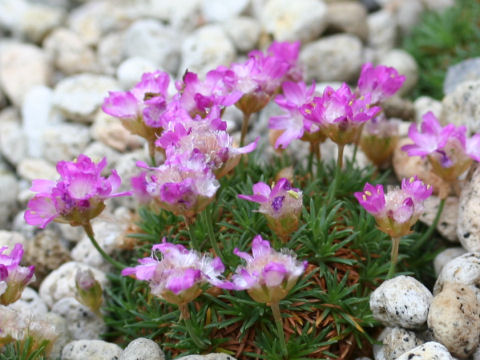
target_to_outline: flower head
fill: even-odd
[[[220,277],[225,268],[220,259],[202,255],[193,250],[188,250],[184,246],[166,242],[165,237],[162,243],[152,246],[152,256],[138,260],[140,264],[135,267],[126,268],[122,272],[122,276],[131,276],[139,280],[149,281],[152,294],[176,305],[184,305],[194,300],[202,292],[201,285],[204,283],[209,283],[216,286],[222,283]],[[160,261],[155,255],[156,250],[163,255]]]
[[[233,253],[246,261],[246,266],[239,266],[233,276],[231,281],[226,281],[220,286],[224,288],[236,290],[247,290],[249,294],[255,301],[263,303],[277,302],[286,297],[306,268],[307,262],[301,262],[297,260],[295,254],[287,249],[282,249],[279,253],[271,248],[269,242],[265,240],[258,234],[253,240],[252,247],[252,255],[240,251],[236,248]]]
[[[384,115],[380,115],[373,118],[365,124],[360,141],[360,145],[363,151],[374,164],[379,167],[385,164],[390,160],[399,138],[398,131],[398,125],[399,121],[394,119],[387,119]]]
[[[24,218],[28,224],[44,228],[49,222],[54,221],[71,224],[72,226],[85,225],[93,218],[99,215],[105,207],[104,201],[109,198],[130,195],[130,192],[115,193],[121,184],[121,180],[116,171],[112,170],[111,174],[107,179],[101,175],[107,163],[105,158],[97,164],[85,155],[80,155],[74,162],[63,161],[57,162],[57,170],[60,175],[60,179],[56,181],[42,180],[34,180],[30,190],[37,193],[28,203]]]
[[[401,188],[397,188],[389,191],[386,195],[382,185],[374,186],[368,183],[365,186],[363,192],[356,192],[354,195],[362,206],[375,217],[378,226],[380,230],[395,238],[403,236],[410,233],[410,229],[416,222],[424,210],[423,203],[432,193],[432,186],[426,185],[416,177],[411,177],[402,181]]]
[[[363,65],[358,82],[358,90],[360,94],[364,96],[369,95],[372,104],[377,104],[395,94],[402,86],[406,78],[405,76],[398,74],[396,68],[379,65],[375,67],[370,63],[367,63]]]
[[[5,254],[7,247],[0,247],[0,305],[7,305],[16,301],[20,298],[24,288],[32,281],[34,280],[34,271],[35,267],[33,266],[26,267],[20,266],[24,251],[22,245],[17,243],[11,251],[9,255]]]

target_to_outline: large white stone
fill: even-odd
[[[157,70],[155,63],[148,59],[137,56],[126,59],[120,64],[117,70],[116,74],[120,84],[124,89],[128,89],[132,88],[140,81],[143,74],[148,72],[152,72]]]
[[[118,345],[99,340],[77,340],[69,343],[63,348],[61,360],[118,360],[122,354],[122,349]]]
[[[143,338],[137,338],[128,344],[119,360],[165,360],[165,356],[163,352],[157,344],[153,341],[149,339]]]
[[[45,146],[44,151],[44,158],[53,163],[63,160],[72,160],[82,153],[87,146],[90,140],[90,135],[88,127],[81,124],[62,123],[57,125],[58,126],[48,128],[43,134],[43,141]]]
[[[480,80],[473,80],[471,81],[466,81],[458,85],[453,92],[444,97],[442,104],[442,112],[440,120],[444,124],[452,123],[457,126],[465,125],[470,133],[475,133],[480,132],[480,106],[477,105],[480,103]]]
[[[475,165],[474,171],[471,171],[462,189],[459,201],[457,228],[457,234],[461,244],[468,251],[480,252],[480,204],[478,200],[478,196],[480,189],[480,166]]]
[[[433,292],[435,295],[442,291],[443,287],[450,283],[455,283],[463,285],[470,285],[480,287],[480,253],[476,252],[469,252],[454,258],[445,265],[440,273],[434,286]]]
[[[403,85],[398,92],[398,95],[403,95],[408,93],[414,88],[417,83],[418,79],[418,66],[415,60],[412,55],[403,50],[399,49],[395,49],[386,53],[380,57],[379,62],[382,65],[393,67],[397,70],[400,75],[406,76],[406,79]]]
[[[249,6],[250,0],[203,0],[201,8],[206,21],[209,22],[221,22],[229,19],[235,16],[242,14],[247,8]]]
[[[433,342],[428,342],[402,354],[397,360],[453,360],[453,358],[446,347],[439,343],[431,341]]]
[[[467,252],[463,247],[452,247],[444,250],[437,255],[434,260],[434,267],[436,275],[438,276],[441,272],[444,266],[449,262],[455,258],[464,254]]]
[[[223,24],[223,27],[228,35],[232,41],[237,50],[245,52],[249,51],[255,48],[259,40],[261,32],[261,27],[258,21],[249,17],[243,16],[230,19]]]

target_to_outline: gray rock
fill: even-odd
[[[43,135],[43,141],[45,146],[44,153],[44,157],[48,160],[53,163],[63,160],[72,160],[85,149],[90,141],[90,133],[88,127],[80,124],[62,123],[45,131]]]
[[[300,53],[300,60],[305,67],[307,81],[315,80],[318,81],[349,81],[356,77],[360,71],[362,59],[362,46],[361,42],[357,37],[347,34],[340,34],[322,38],[322,39],[311,43],[305,46]]]
[[[436,275],[438,276],[441,272],[444,266],[449,262],[455,258],[464,254],[467,252],[464,248],[460,247],[452,247],[444,250],[437,255],[434,260],[434,267]]]
[[[448,351],[442,344],[435,342],[427,342],[401,355],[397,360],[453,360],[453,358]]]
[[[380,341],[383,343],[383,356],[385,360],[393,360],[397,358],[404,353],[422,344],[424,342],[417,338],[414,332],[410,331],[397,327],[388,327],[383,330],[378,339]]]
[[[139,20],[132,24],[126,31],[124,38],[123,50],[126,57],[133,57],[138,56],[149,60],[154,63],[156,67],[163,69],[173,74],[177,74],[180,57],[180,49],[181,39],[179,39],[180,34],[172,29],[161,24],[161,23],[151,19]],[[213,43],[216,39],[211,39]]]
[[[434,295],[435,295],[441,292],[446,284],[451,283],[455,283],[463,285],[470,285],[480,287],[480,253],[476,252],[470,252],[454,258],[446,264],[444,266],[438,277],[433,290]]]
[[[461,244],[469,252],[480,251],[480,207],[478,201],[478,196],[480,189],[480,166],[476,165],[471,170],[463,187],[460,195],[459,202],[457,229],[457,234]]]
[[[17,206],[16,201],[19,191],[18,185],[16,177],[12,174],[6,171],[0,169],[0,194],[2,194],[0,197],[0,228],[6,228],[8,222],[15,212]]]
[[[37,179],[55,180],[58,178],[58,174],[54,165],[42,159],[25,158],[18,164],[17,169],[17,173],[23,178],[29,181]]]
[[[141,79],[143,73],[156,71],[156,66],[151,60],[136,56],[127,59],[120,64],[117,70],[117,77],[122,88],[127,89],[133,88]]]
[[[427,96],[422,96],[414,100],[415,116],[415,120],[419,125],[423,121],[422,119],[425,114],[430,111],[434,113],[437,118],[440,118],[442,111],[442,103],[439,101],[434,99]]]
[[[12,108],[5,108],[0,114],[0,153],[9,163],[16,165],[26,156],[27,150],[27,141],[25,135],[22,130],[18,112]]]
[[[165,360],[165,356],[163,352],[157,344],[153,341],[149,339],[143,338],[137,338],[128,344],[119,360]]]
[[[55,359],[57,360],[61,358],[62,349],[72,340],[69,332],[67,326],[67,321],[62,317],[54,313],[50,312],[44,316],[44,321],[51,325],[53,325],[58,335],[54,341],[50,355],[50,359]]]
[[[47,306],[35,290],[27,286],[23,291],[20,299],[13,303],[9,305],[10,308],[24,315],[31,314],[30,316],[37,316],[43,314],[47,314],[48,310]]]
[[[235,59],[235,48],[223,29],[220,25],[207,25],[200,28],[184,39],[181,52],[182,58],[179,74],[183,74],[187,69],[197,73],[201,76],[205,75],[209,71],[221,65],[227,66]]]
[[[450,353],[454,356],[460,358],[466,358],[473,353],[479,344],[480,340],[480,326],[479,313],[478,309],[479,305],[475,291],[471,287],[460,284],[450,283],[444,286],[441,292],[435,295],[431,304],[428,316],[428,326],[433,332],[434,338],[439,342],[446,346]]]
[[[265,5],[261,14],[261,22],[265,31],[273,35],[274,39],[278,41],[300,41],[305,44],[315,39],[324,31],[327,25],[327,8],[323,2],[312,0],[297,0],[293,2],[286,0],[269,0]]]
[[[223,28],[233,43],[237,50],[243,52],[247,52],[255,48],[259,40],[261,32],[261,27],[258,21],[252,18],[248,17],[236,17],[228,20],[223,24]]]
[[[100,71],[105,74],[112,76],[116,74],[116,70],[125,57],[123,48],[124,40],[124,32],[113,32],[103,37],[99,42],[97,49],[97,60]]]
[[[362,4],[355,2],[335,2],[328,4],[327,23],[329,28],[342,32],[353,34],[363,40],[367,40],[368,35],[367,12],[365,8]]]
[[[207,22],[222,22],[234,17],[240,15],[245,12],[248,7],[250,3],[250,0],[203,0],[201,3],[201,9],[204,17]]]
[[[102,318],[98,316],[87,307],[80,303],[74,297],[68,297],[58,300],[52,307],[52,312],[61,316],[67,320],[67,327],[72,337],[72,340],[90,340],[99,339],[102,333],[104,333],[107,329],[106,325]]]
[[[33,45],[16,43],[2,46],[0,53],[0,85],[9,99],[17,106],[21,106],[25,96],[29,89],[37,85],[48,85],[51,77],[51,70],[49,66],[48,60],[44,52],[39,48]]]
[[[122,354],[122,349],[118,345],[99,340],[80,340],[76,341],[73,341],[69,343],[63,348],[61,360],[119,360]]]
[[[52,63],[61,71],[67,75],[71,75],[84,72],[95,72],[97,68],[96,60],[96,56],[94,52],[81,37],[71,30],[63,28],[58,28],[50,34],[44,41],[43,46]]]
[[[75,275],[78,270],[86,270],[90,269],[103,288],[107,287],[108,282],[105,274],[98,270],[85,264],[71,261],[73,262],[68,262],[62,265],[47,276],[42,283],[39,290],[39,294],[48,306],[51,306],[60,299],[68,297],[74,297],[76,292],[75,285]]]
[[[442,114],[440,119],[443,124],[454,123],[456,126],[465,125],[470,132],[473,133],[480,132],[480,80],[464,81],[457,86],[453,92],[444,97],[442,104]]]
[[[188,33],[200,26],[204,25],[205,21],[201,10],[202,0],[179,0],[173,1],[153,0],[148,3],[148,14],[155,14],[160,20],[169,24],[174,30]]]
[[[397,30],[395,18],[391,12],[384,10],[380,10],[369,15],[367,20],[368,30],[368,45],[374,49],[381,52],[386,52],[394,48],[397,35]]]
[[[480,57],[465,60],[449,67],[443,84],[443,90],[444,94],[451,94],[456,88],[460,84],[466,81],[480,80]]]
[[[459,238],[457,236],[457,222],[459,203],[459,199],[456,197],[447,197],[444,207],[436,228],[439,233],[451,242],[457,243]],[[423,202],[425,209],[419,220],[430,226],[433,222],[437,214],[440,203],[440,199],[436,196],[431,196]]]
[[[429,306],[432,299],[432,295],[426,287],[414,278],[405,276],[398,276],[382,283],[370,296],[370,307],[374,317],[385,325],[394,327],[399,326],[409,329],[417,329],[422,327],[426,323]]]
[[[415,86],[418,80],[418,66],[414,58],[410,54],[403,50],[399,49],[395,49],[388,52],[379,59],[379,63],[383,65],[394,67],[401,75],[405,75],[406,79],[401,89],[399,90],[398,95],[403,95],[409,93]]]
[[[115,79],[106,76],[90,74],[81,74],[69,77],[62,80],[55,86],[53,97],[53,103],[68,119],[85,122],[92,122],[95,111],[99,109],[103,102],[109,91],[116,91],[121,89]]]

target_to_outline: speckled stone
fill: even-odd
[[[463,247],[452,247],[444,250],[437,255],[434,260],[434,267],[436,275],[438,276],[441,272],[444,266],[449,262],[455,258],[464,254],[467,252]]]
[[[212,354],[204,355],[191,355],[183,357],[177,358],[177,360],[236,360],[233,356],[222,353],[210,353]]]
[[[461,244],[466,250],[471,252],[480,251],[480,203],[478,200],[480,196],[480,165],[474,165],[475,167],[471,169],[462,190],[459,200],[459,204],[457,226],[457,234]]]
[[[427,319],[428,309],[433,296],[426,287],[414,278],[406,276],[398,276],[383,283],[371,294],[370,301],[370,305],[374,318],[380,321],[385,325],[393,327],[399,326],[409,329],[417,329],[422,327],[425,323]]]
[[[119,360],[122,353],[122,349],[118,345],[99,340],[80,340],[76,341],[73,341],[69,343],[63,348],[61,360]]]
[[[442,291],[445,284],[451,282],[463,285],[472,285],[476,286],[480,285],[480,252],[470,252],[463,255],[456,257],[445,265],[444,266],[434,286],[433,293],[435,295]]]
[[[442,104],[442,114],[440,119],[443,124],[454,123],[456,126],[465,125],[472,134],[480,131],[480,80],[473,80],[471,81],[466,81],[457,86],[453,92],[444,97]]]
[[[448,351],[442,344],[435,342],[427,342],[401,355],[397,360],[453,360],[453,358]]]
[[[470,286],[454,283],[446,283],[441,292],[435,295],[431,304],[428,316],[428,326],[433,332],[434,338],[441,343],[446,346],[452,355],[459,358],[466,358],[474,352],[480,341],[480,323],[478,307],[478,302],[475,291]]]
[[[457,221],[459,205],[459,199],[456,197],[448,197],[445,202],[444,208],[440,217],[436,228],[439,233],[448,240],[454,243],[458,243],[457,230]],[[437,214],[440,203],[439,197],[435,196],[431,196],[425,200],[424,205],[425,209],[419,220],[430,226],[434,221]]]
[[[153,341],[149,339],[143,338],[137,338],[129,343],[123,352],[122,357],[121,355],[120,360],[165,360],[165,355],[158,345],[158,344]]]
[[[457,86],[466,81],[476,80],[480,80],[480,57],[475,58],[471,58],[455,64],[449,67],[447,71],[443,85],[444,94],[449,94],[453,92],[457,87]]]
[[[378,339],[380,341],[383,343],[383,355],[386,360],[393,360],[397,358],[402,354],[422,344],[424,342],[417,338],[414,332],[404,329],[397,327],[388,327],[383,330]]]
[[[440,118],[442,110],[442,103],[437,100],[427,96],[422,96],[417,98],[414,102],[415,116],[415,121],[420,124],[423,120],[423,115],[430,111],[434,113],[437,118]]]

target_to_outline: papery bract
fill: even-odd
[[[378,167],[387,164],[391,159],[394,150],[399,138],[398,127],[400,121],[393,119],[386,119],[384,115],[379,115],[366,123],[364,127],[360,141],[360,147],[370,160]]]
[[[395,68],[381,65],[373,66],[370,62],[363,65],[358,82],[358,90],[360,95],[364,96],[368,95],[372,104],[377,104],[395,94],[401,87],[406,79],[404,75],[399,75]]]

